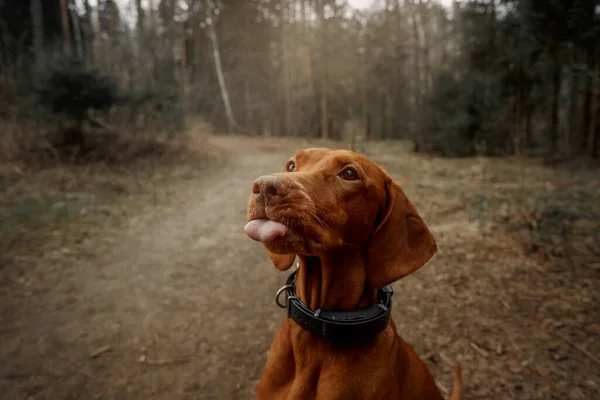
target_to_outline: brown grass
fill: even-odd
[[[3,134],[0,138],[0,173],[10,175],[10,171],[29,170],[38,170],[63,165],[99,163],[125,165],[129,164],[133,165],[142,161],[153,161],[161,163],[181,162],[190,157],[194,157],[206,142],[206,136],[212,132],[210,125],[194,121],[191,129],[185,132],[172,135],[163,132],[141,129],[117,131],[110,127],[103,129],[84,127],[83,136],[85,141],[84,148],[62,145],[62,135],[69,125],[57,121],[55,126],[33,122],[17,122],[9,120],[0,120],[0,124]]]
[[[62,235],[62,241],[69,241],[69,230],[64,228],[76,220],[94,224],[112,214],[118,203],[127,203],[127,199],[158,192],[157,188],[175,177],[179,180],[188,176],[193,176],[208,163],[218,161],[218,154],[212,154],[207,141],[210,131],[208,126],[199,124],[171,139],[165,134],[124,134],[116,140],[96,149],[96,154],[88,154],[86,158],[70,158],[56,150],[46,138],[48,134],[34,124],[5,123],[5,134],[0,141],[0,153],[3,157],[0,167],[0,264],[8,266],[12,256],[25,247],[34,247]]]

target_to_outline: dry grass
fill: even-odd
[[[192,121],[191,128],[185,132],[172,135],[165,132],[158,132],[141,128],[119,131],[107,125],[102,128],[85,126],[83,134],[85,142],[83,149],[76,146],[62,145],[63,135],[69,124],[58,120],[52,121],[53,125],[31,122],[18,122],[0,119],[0,124],[3,134],[0,140],[0,175],[10,175],[11,171],[28,170],[38,170],[61,165],[100,163],[106,164],[133,165],[142,161],[154,161],[160,163],[184,162],[186,157],[192,157],[206,144],[205,137],[213,132],[210,126],[199,121]]]
[[[20,169],[25,166],[30,167],[35,167],[39,166],[40,161],[46,161],[40,159],[41,155],[45,153],[47,158],[52,152],[48,138],[49,131],[46,125],[38,124],[34,122],[18,122],[10,120],[4,120],[0,119],[0,127],[2,131],[2,135],[0,138],[0,168],[4,168],[2,172],[6,173],[5,168],[19,166]]]
[[[194,178],[207,164],[218,160],[218,154],[212,154],[207,139],[211,132],[207,126],[198,124],[188,131],[171,139],[164,135],[126,135],[102,149],[104,155],[93,161],[89,159],[73,161],[57,155],[57,151],[47,141],[40,147],[44,132],[31,133],[35,125],[7,124],[6,134],[0,144],[0,150],[4,157],[0,167],[0,264],[6,267],[10,265],[12,255],[20,252],[23,248],[40,246],[46,243],[60,246],[71,241],[72,223],[76,221],[92,226],[120,212],[116,209],[131,199],[150,194],[155,197],[162,193],[158,190],[174,178],[178,181]]]
[[[400,332],[424,356],[441,383],[449,389],[452,366],[456,358],[462,362],[467,398],[476,399],[506,398],[525,399],[588,399],[597,397],[600,392],[599,353],[600,256],[597,250],[600,236],[600,181],[597,169],[550,168],[533,159],[468,158],[457,160],[393,153],[393,144],[369,145],[368,153],[402,183],[437,237],[439,253],[426,268],[398,283],[400,304],[395,316]]]

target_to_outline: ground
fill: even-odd
[[[288,275],[272,268],[263,248],[242,233],[251,184],[258,175],[281,170],[287,158],[300,148],[316,144],[298,140],[211,137],[207,145],[220,157],[182,168],[117,185],[118,199],[94,194],[93,189],[73,191],[65,184],[62,197],[55,197],[51,210],[69,209],[68,217],[55,219],[52,233],[42,241],[4,232],[0,271],[0,391],[2,399],[250,399],[266,359],[268,347],[286,313],[274,305],[274,294]],[[498,160],[479,158],[452,160],[414,155],[401,144],[365,143],[358,148],[383,166],[403,187],[437,238],[440,251],[427,266],[395,284],[393,316],[399,331],[427,363],[443,391],[448,394],[455,360],[462,363],[466,399],[591,399],[600,397],[600,359],[599,278],[598,235],[575,236],[580,230],[597,233],[597,208],[591,206],[600,189],[597,177],[550,169],[528,160]],[[572,210],[568,230],[550,236],[551,244],[544,247],[543,233],[550,232],[557,214],[538,207],[526,210],[530,200],[576,188],[586,188],[576,193],[582,204],[588,204],[590,214],[580,219]]]

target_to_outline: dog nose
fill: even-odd
[[[252,189],[253,194],[263,198],[266,203],[274,197],[285,197],[290,191],[290,186],[286,179],[279,177],[266,175],[258,178],[254,183]]]

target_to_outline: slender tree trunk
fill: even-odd
[[[291,57],[292,52],[286,51],[288,48],[288,42],[286,34],[287,22],[287,15],[286,17],[287,6],[283,0],[282,0],[280,18],[280,41],[281,45],[280,48],[282,83],[283,96],[284,100],[283,109],[283,131],[284,135],[293,135],[292,109],[292,105],[290,81],[290,60],[287,58]]]
[[[306,78],[308,82],[308,92],[307,97],[310,99],[309,104],[311,105],[317,102],[314,61],[313,52],[314,47],[309,35],[310,30],[308,21],[310,13],[311,0],[304,1],[301,1],[302,27],[302,34],[305,41],[306,69]],[[319,113],[318,107],[315,111],[311,106],[310,113],[307,117],[306,120],[310,121],[310,132],[316,132],[315,125],[317,125],[315,116]]]
[[[382,139],[386,138],[387,134],[387,123],[386,125],[387,119],[386,111],[387,107],[386,100],[386,95],[381,93],[380,98],[380,120],[381,118],[380,125],[380,133],[378,139]]]
[[[243,86],[244,98],[244,103],[245,119],[244,123],[247,129],[250,130],[253,128],[251,101],[249,85],[249,81],[246,79]]]
[[[368,141],[371,137],[370,112],[368,92],[369,73],[366,46],[364,39],[360,39],[361,41],[362,53],[357,58],[358,64],[362,66],[361,69],[362,74],[361,78],[360,87],[361,95],[362,115],[363,127],[366,141],[367,139]]]
[[[131,83],[133,89],[144,80],[144,78],[150,75],[151,65],[149,65],[147,58],[145,63],[141,61],[148,56],[144,51],[145,27],[146,22],[145,19],[145,11],[142,4],[142,0],[135,0],[136,14],[136,33],[135,40],[132,40],[131,46],[134,50],[133,53],[136,57],[135,63],[132,63],[132,68],[134,68],[138,71],[137,76],[137,79],[134,78],[136,75],[132,75],[132,81]]]
[[[526,97],[526,103],[525,110],[526,114],[525,119],[526,119],[525,124],[525,147],[528,147],[532,143],[533,135],[533,113],[534,109],[529,92]]]
[[[600,121],[598,120],[600,111],[600,98],[599,100],[600,92],[600,70],[597,69],[594,73],[592,89],[591,110],[591,116],[588,128],[588,153],[590,158],[594,159],[598,157],[597,147],[598,149],[598,137],[600,133]]]
[[[554,155],[557,150],[557,146],[559,126],[559,101],[561,81],[561,64],[560,64],[557,56],[555,54],[554,65],[554,69],[552,79],[552,98],[550,118],[550,153]]]
[[[93,65],[94,63],[94,36],[95,38],[92,22],[92,9],[90,5],[89,0],[84,0],[84,8],[85,12],[84,21],[84,33],[86,45],[85,47],[87,58],[88,64]]]
[[[367,97],[366,90],[365,85],[366,87],[366,82],[361,85],[362,114],[363,126],[365,133],[365,137],[367,140],[370,139],[371,132],[370,131],[369,110]]]
[[[144,16],[145,23],[144,26],[144,32],[145,36],[144,40],[151,41],[158,41],[159,37],[158,32],[159,28],[159,14],[157,11],[157,6],[161,3],[157,3],[158,0],[147,0],[146,2],[148,11]],[[158,53],[149,48],[146,54],[148,58],[146,67],[148,72],[149,79],[151,83],[156,83],[160,74],[158,66],[159,61]],[[207,56],[205,61],[212,66],[212,63]],[[140,46],[144,46],[144,44],[140,42]]]
[[[138,42],[139,46],[142,46],[145,30],[145,14],[144,9],[142,4],[142,0],[135,0],[136,8],[137,20]]]
[[[429,33],[428,35],[429,23],[428,12],[425,8],[425,4],[423,4],[423,0],[419,0],[418,6],[417,4],[419,25],[419,33],[421,46],[423,67],[423,76],[424,92],[427,92],[431,88],[432,82],[430,55],[431,52],[430,47]]]
[[[30,9],[33,33],[33,39],[35,55],[36,59],[36,63],[38,67],[43,67],[44,61],[44,32],[43,21],[42,8],[40,0],[30,0]]]
[[[181,101],[181,113],[182,123],[185,128],[186,119],[188,99],[187,100],[188,87],[187,89],[188,81],[188,70],[187,66],[188,62],[187,54],[186,37],[186,28],[185,23],[183,20],[180,24],[180,53],[181,51],[180,60],[180,82]]]
[[[399,1],[393,0],[388,0],[389,3],[386,8],[390,10],[390,17],[391,25],[390,30],[393,30],[394,35],[393,60],[395,67],[392,73],[392,83],[391,107],[396,108],[400,108],[403,100],[402,89],[403,76],[404,71],[402,67],[403,63],[402,56],[403,49],[401,40],[402,34],[401,30],[402,26],[401,13]],[[391,119],[390,123],[394,132],[411,133],[410,130],[403,129],[407,119],[400,113],[394,112],[388,117]],[[410,121],[410,110],[409,113],[409,123]]]
[[[413,78],[414,82],[413,103],[413,110],[412,115],[415,117],[421,105],[422,92],[421,67],[421,54],[422,56],[421,47],[422,49],[421,41],[415,8],[414,0],[407,0],[406,5],[408,6],[411,17],[412,25],[412,41],[413,49],[412,53],[413,57]],[[422,138],[420,132],[415,132],[414,140],[418,149],[422,147]]]
[[[323,87],[321,93],[321,100],[320,104],[321,112],[321,137],[324,139],[328,139],[330,135],[329,130],[328,106],[327,100],[327,96]]]
[[[196,90],[196,86],[201,84],[201,79],[205,76],[204,71],[205,59],[208,57],[202,57],[205,50],[206,42],[204,32],[200,25],[201,13],[198,12],[192,16],[191,21],[192,33],[193,53],[193,57],[191,61],[192,70],[191,73],[191,77],[192,87]],[[189,0],[190,8],[192,7],[194,2],[193,0]]]
[[[513,135],[513,150],[515,155],[519,156],[523,154],[522,132],[523,110],[522,97],[523,87],[522,70],[520,67],[517,72],[516,86],[515,91],[513,116],[514,120]]]
[[[69,17],[69,13],[68,0],[60,0],[62,28],[63,32],[64,48],[65,53],[70,54],[72,49],[71,42],[71,35]]]
[[[573,60],[573,63],[570,69],[570,77],[569,82],[570,86],[569,97],[569,104],[568,123],[565,140],[567,157],[572,157],[576,151],[573,147],[575,143],[575,139],[577,131],[576,126],[579,114],[578,102],[579,86],[579,78],[574,66],[577,60]]]
[[[118,7],[115,0],[109,0],[108,3],[110,7],[109,16],[110,14],[110,37],[116,45],[118,42]]]
[[[214,29],[214,22],[207,26],[208,37],[209,37],[213,50],[213,54],[215,67],[221,94],[225,109],[229,134],[232,133],[237,126],[229,98],[221,62],[221,57],[215,27]]]
[[[317,12],[318,28],[321,32],[320,43],[319,41],[321,59],[320,60],[321,69],[320,80],[320,98],[321,126],[321,137],[327,140],[330,136],[329,127],[328,93],[328,71],[327,62],[329,55],[327,52],[327,46],[326,46],[328,37],[327,32],[327,24],[324,15],[324,3],[320,1],[317,1]]]
[[[586,71],[585,90],[583,106],[583,119],[581,129],[582,129],[581,140],[581,149],[585,151],[585,150],[589,149],[588,143],[589,135],[589,128],[591,125],[594,113],[593,103],[594,93],[593,95],[594,81],[594,75],[596,68],[596,58],[594,54],[595,47],[593,43],[589,43],[587,51],[587,62]]]
[[[78,14],[74,7],[69,8],[71,20],[73,24],[73,33],[75,45],[76,55],[78,59],[82,59],[83,55],[83,43],[82,32],[81,28]]]

